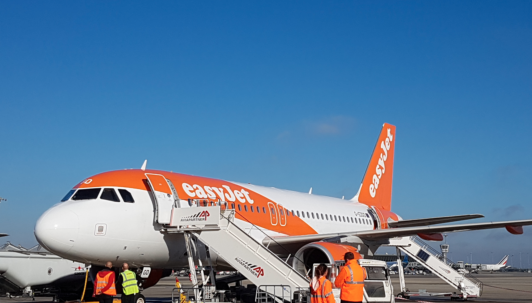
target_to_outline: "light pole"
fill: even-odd
[[[473,252],[470,252],[471,258],[470,256],[470,260],[471,262],[469,263],[473,264],[472,253]]]
[[[521,255],[522,254],[520,251],[520,269],[522,269],[522,263],[521,260],[522,262]]]
[[[493,252],[491,252],[491,264],[493,264]]]

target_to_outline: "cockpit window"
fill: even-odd
[[[101,188],[93,188],[89,189],[81,189],[76,192],[72,198],[72,200],[83,200],[96,199],[98,196],[101,190]]]
[[[64,202],[70,199],[73,194],[74,194],[75,190],[71,190],[63,197],[65,198],[61,199],[61,202]]]
[[[135,202],[130,192],[124,189],[120,189],[118,190],[124,202],[134,203]]]
[[[118,195],[117,195],[115,190],[112,188],[105,188],[103,191],[101,196],[100,199],[107,200],[115,202],[120,202]]]

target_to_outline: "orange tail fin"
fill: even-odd
[[[383,127],[368,166],[358,193],[352,200],[381,209],[391,211],[393,169],[396,127],[390,124],[385,123]]]

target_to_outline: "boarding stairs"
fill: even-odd
[[[417,237],[413,236],[414,237],[405,237],[393,238],[389,240],[389,246],[394,246],[435,274],[450,285],[461,292],[464,299],[476,297],[481,297],[483,287],[482,282],[475,278],[461,273],[452,268],[453,262],[442,258],[441,254],[435,249]],[[403,278],[401,282],[401,291],[405,291],[404,280],[401,266],[399,266],[400,272],[400,278]]]
[[[180,208],[173,208],[171,223],[166,226],[165,233],[183,233],[187,244],[191,272],[194,266],[192,259],[193,251],[189,249],[194,243],[189,240],[194,238],[202,242],[210,250],[214,251],[249,280],[258,287],[262,285],[282,285],[280,291],[278,286],[275,290],[277,298],[291,298],[297,290],[304,287],[308,288],[309,282],[306,277],[297,272],[288,263],[288,259],[283,260],[233,223],[235,211],[227,209],[222,211],[220,206]]]

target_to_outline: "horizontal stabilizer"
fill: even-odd
[[[470,215],[460,215],[454,216],[438,217],[418,219],[409,220],[405,220],[394,222],[388,222],[388,226],[392,228],[405,227],[425,226],[429,225],[446,223],[472,219],[483,218],[484,216],[480,214],[472,214]]]
[[[0,233],[0,237],[4,237],[9,235],[8,234],[2,233]]]

